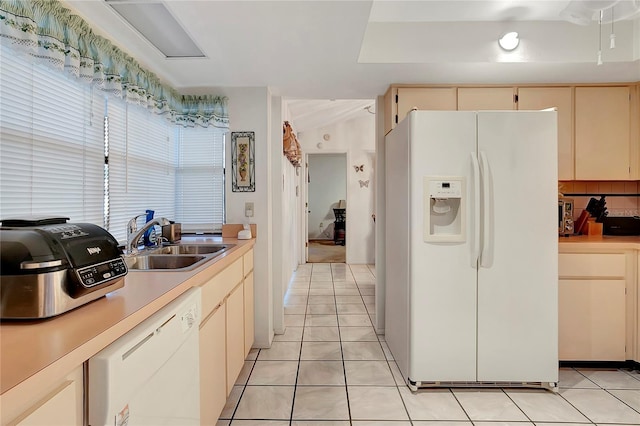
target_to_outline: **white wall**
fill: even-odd
[[[306,131],[298,135],[304,154],[347,152],[347,221],[346,234],[347,242],[346,259],[348,263],[359,264],[370,264],[375,262],[375,250],[374,223],[371,216],[374,212],[375,188],[375,115],[364,112],[364,116],[330,126]],[[364,172],[355,172],[354,165],[364,165]],[[365,182],[369,180],[368,186],[361,185],[359,181]],[[329,140],[324,139],[324,135],[329,135]],[[318,148],[318,142],[322,144],[322,148]]]
[[[308,239],[334,239],[333,223],[335,219],[333,209],[338,208],[339,200],[346,200],[346,179],[347,169],[346,154],[313,154],[308,156],[308,174],[309,178],[308,189],[309,214],[308,219]]]
[[[232,192],[229,172],[225,183],[226,209],[226,223],[244,223],[248,221],[257,225],[257,235],[254,253],[255,319],[255,347],[269,347],[273,338],[273,311],[272,254],[271,239],[272,227],[272,216],[270,207],[271,191],[271,179],[270,168],[271,154],[269,148],[271,133],[271,96],[267,87],[256,88],[218,88],[216,92],[229,98],[228,106],[230,121],[230,131],[255,131],[255,173],[256,191],[244,193]],[[250,220],[244,216],[244,202],[254,202],[254,217]],[[226,168],[231,171],[231,145],[227,142],[226,153]]]
[[[282,220],[282,235],[281,242],[283,249],[282,274],[281,281],[282,285],[281,300],[282,301],[288,284],[293,274],[297,267],[300,256],[299,233],[299,219],[298,208],[300,196],[300,192],[299,183],[301,179],[300,174],[300,169],[297,169],[283,156],[284,171],[283,176],[283,195],[281,212]]]

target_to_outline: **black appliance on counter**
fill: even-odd
[[[101,297],[125,284],[123,278],[128,271],[117,242],[111,234],[99,226],[86,223],[67,223],[68,218],[58,217],[11,219],[2,220],[0,230],[0,319],[33,319],[50,317],[63,313]]]
[[[640,217],[636,216],[630,217],[605,217],[603,220],[603,235],[624,236],[640,236]]]

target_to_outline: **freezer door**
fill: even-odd
[[[478,364],[477,381],[515,381],[556,382],[558,377],[557,326],[557,263],[558,259],[557,226],[557,124],[555,111],[533,112],[478,112],[478,147],[484,178],[482,205],[483,241],[480,267],[478,271]]]
[[[474,381],[476,376],[476,289],[477,269],[471,260],[473,249],[473,215],[477,208],[473,200],[474,177],[471,156],[476,150],[476,115],[472,112],[417,111],[411,114],[410,145],[409,159],[410,167],[410,287],[410,378],[415,381]],[[460,177],[466,182],[464,194],[466,211],[464,239],[454,242],[424,241],[425,214],[430,208],[430,200],[425,197],[425,176]]]

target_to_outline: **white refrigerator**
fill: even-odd
[[[516,386],[556,389],[558,380],[557,264],[558,260],[557,224],[557,111],[413,111],[385,138],[386,204],[386,254],[385,339],[409,388],[440,386]]]

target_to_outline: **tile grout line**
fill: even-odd
[[[605,392],[625,405],[635,412],[640,414],[640,411],[639,411],[633,407],[623,400],[619,398],[614,394],[611,393],[610,390],[638,390],[636,389],[608,389],[602,388]]]
[[[580,410],[573,404],[561,394],[558,392],[559,395],[570,405],[591,422],[591,424],[596,424],[596,422],[594,421],[588,416]],[[603,390],[603,388],[585,375],[580,371],[576,368],[573,368],[574,371],[583,377],[588,381],[596,386],[597,386],[598,389]]]
[[[523,414],[531,423],[534,423],[532,419],[529,416],[513,399],[506,391],[505,388],[500,388],[500,389],[507,397]]]
[[[379,338],[376,333],[376,340],[383,354],[384,360],[386,363],[395,385],[396,392],[397,392],[406,414],[410,425],[413,425],[413,420],[408,410],[405,402],[403,398],[398,385],[392,371],[389,362],[391,361],[387,357],[381,342]],[[375,334],[375,328],[367,309],[367,316],[372,329]],[[356,279],[356,286],[361,299],[364,305],[364,300],[359,286]],[[402,419],[398,421],[403,421]],[[395,362],[395,359],[392,361]],[[366,311],[366,304],[365,309]],[[346,382],[346,376],[345,379]]]
[[[253,361],[253,364],[250,371],[246,381],[242,387],[242,390],[238,399],[235,405],[235,407],[230,417],[229,421],[229,425],[231,425],[235,419],[235,416],[239,406],[242,398],[248,385],[248,382],[255,366],[260,353],[261,349],[258,349],[258,354],[257,352],[256,357]]]
[[[296,374],[296,379],[294,385],[294,389],[291,409],[290,413],[289,424],[291,426],[293,422],[293,415],[295,407],[295,402],[298,385],[299,373],[300,373],[301,357],[303,345],[306,326],[307,312],[309,305],[309,299],[311,287],[311,276],[310,274],[309,279],[309,284],[307,288],[307,302],[305,308],[303,325],[301,338],[300,343],[300,347],[298,357],[298,362]],[[311,273],[313,275],[313,266]]]
[[[348,384],[346,373],[346,366],[345,362],[344,355],[339,317],[337,309],[337,302],[335,292],[335,282],[333,279],[333,267],[331,272],[332,276],[332,287],[334,295],[334,305],[336,309],[336,317],[338,332],[338,336],[340,344],[340,349],[342,365],[343,370],[344,386],[346,396],[348,415],[348,420],[350,425],[353,425],[353,421],[352,417],[349,397]],[[345,263],[346,267],[350,272],[350,267]]]
[[[453,390],[453,388],[448,388],[449,391],[452,395],[462,410],[465,415],[466,415],[468,420],[474,425],[473,421],[470,417],[467,411],[463,405],[459,400],[457,396]]]

